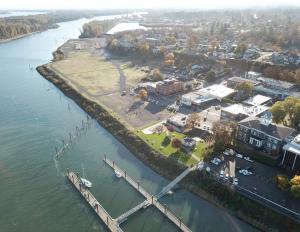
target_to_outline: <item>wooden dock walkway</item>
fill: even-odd
[[[145,201],[126,212],[115,219],[116,222],[120,224],[125,221],[126,221],[129,216],[135,213],[141,209],[145,208],[151,205],[155,206],[155,207],[184,232],[191,232],[191,230],[174,214],[165,206],[161,204],[158,200],[158,198],[148,193],[144,188],[140,186],[140,183],[135,181],[124,171],[117,166],[114,161],[112,161],[105,157],[104,162],[109,165],[112,169],[120,173],[122,177],[123,178],[135,189],[147,199]],[[176,184],[193,169],[189,169],[191,170],[186,170],[173,181],[168,185],[159,193],[160,197],[161,197],[169,191]]]
[[[79,192],[93,209],[99,217],[108,228],[110,231],[115,232],[123,232],[123,230],[119,227],[119,223],[109,215],[106,211],[92,194],[89,190],[85,188],[81,181],[74,172],[69,172],[68,170],[67,176],[70,181],[73,185]]]

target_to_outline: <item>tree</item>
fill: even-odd
[[[286,115],[286,111],[285,111],[283,102],[278,101],[268,110],[272,113],[273,119],[273,120],[275,123],[279,123],[283,122],[284,118],[285,120]]]
[[[279,79],[281,74],[281,71],[279,67],[270,67],[272,66],[265,68],[263,71],[264,75],[266,75],[268,77],[276,79]]]
[[[217,148],[223,149],[223,147],[229,145],[233,143],[235,138],[237,127],[236,123],[231,121],[218,121],[220,122],[216,122],[213,124],[212,131],[213,131],[216,143],[215,144]]]
[[[211,71],[208,72],[206,76],[206,80],[209,82],[212,82],[216,80],[216,73],[215,72],[211,70]]]
[[[199,113],[192,113],[188,116],[187,120],[187,124],[186,122],[188,128],[194,128],[196,124],[201,122],[201,117]]]
[[[168,53],[165,57],[164,64],[167,66],[173,66],[175,61],[175,57],[173,53]]]
[[[294,108],[294,125],[297,127],[299,127],[300,123],[300,103],[297,103]]]
[[[181,140],[177,138],[173,138],[172,143],[172,147],[173,147],[177,149],[177,152],[180,148],[182,144]]]
[[[248,97],[252,95],[253,89],[254,88],[253,84],[247,81],[243,81],[245,82],[242,82],[236,85],[235,89],[241,92],[241,93],[244,97]]]
[[[143,43],[139,48],[139,52],[145,57],[149,55],[150,47],[148,43]]]
[[[300,175],[295,175],[291,180],[291,182],[290,180],[291,185],[300,185]]]
[[[242,43],[243,44],[239,44],[236,48],[235,53],[240,54],[244,54],[247,49],[248,48],[246,44]]]
[[[284,108],[288,115],[290,120],[290,124],[293,126],[295,126],[295,122],[294,118],[295,114],[295,107],[298,102],[300,102],[300,100],[294,97],[288,97],[288,99],[287,97],[283,103]]]
[[[287,176],[285,175],[277,175],[275,180],[277,185],[277,188],[278,186],[281,190],[286,191],[290,189],[290,182]]]
[[[154,81],[160,81],[164,79],[162,74],[161,74],[160,70],[156,68],[157,69],[153,69],[151,73],[151,79]]]
[[[141,100],[145,100],[147,98],[148,94],[146,90],[145,89],[141,89],[139,92],[139,95],[138,95]]]
[[[291,187],[291,191],[292,195],[298,198],[300,198],[300,185],[294,185]]]

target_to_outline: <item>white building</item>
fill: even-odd
[[[205,96],[212,97],[220,101],[225,98],[231,95],[236,92],[234,89],[226,87],[227,86],[215,84],[205,88],[201,89],[198,91],[199,95]]]

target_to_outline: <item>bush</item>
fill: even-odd
[[[300,185],[293,185],[291,188],[291,192],[294,197],[300,198]]]
[[[162,146],[166,147],[167,146],[170,144],[171,140],[170,136],[165,136],[164,140],[162,142]]]
[[[278,188],[279,188],[284,191],[288,191],[290,187],[290,182],[287,176],[283,175],[277,175],[275,178],[276,183]]]
[[[300,185],[300,175],[296,175],[291,179],[290,183],[291,181],[291,185]]]

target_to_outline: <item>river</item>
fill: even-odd
[[[74,21],[61,23],[59,28],[50,30],[17,40],[6,43],[0,44],[0,187],[0,231],[7,232],[59,232],[108,231],[105,227],[97,218],[94,213],[87,205],[66,179],[64,173],[67,168],[82,173],[83,167],[87,179],[93,182],[92,192],[112,216],[116,217],[137,204],[144,199],[122,180],[117,180],[110,168],[104,165],[102,159],[105,154],[115,161],[151,193],[157,193],[169,181],[154,172],[138,160],[121,144],[104,129],[91,119],[88,128],[80,134],[76,140],[63,154],[56,162],[54,156],[56,147],[62,146],[62,140],[68,141],[69,133],[74,135],[76,126],[80,127],[87,117],[85,112],[80,109],[73,101],[66,97],[55,87],[38,74],[32,67],[49,62],[52,57],[51,53],[67,39],[78,37],[80,28],[87,18]],[[194,231],[204,232],[209,231],[254,231],[250,226],[231,216],[226,212],[184,190],[178,190],[174,195],[165,197],[162,201]],[[177,231],[177,228],[155,209],[151,207],[129,218],[121,227],[126,231],[133,232],[137,231],[162,232]]]

